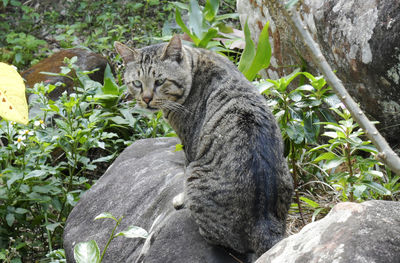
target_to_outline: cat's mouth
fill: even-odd
[[[148,110],[154,112],[161,110],[160,109],[147,105],[146,110]]]
[[[140,103],[140,106],[141,108],[147,110],[145,111],[156,112],[160,110],[161,109],[152,106],[148,104]]]

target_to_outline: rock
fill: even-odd
[[[66,84],[65,86],[60,86],[48,95],[52,100],[56,100],[64,91],[71,92],[73,91],[73,84],[72,80],[66,77],[58,76],[52,76],[39,73],[42,72],[47,72],[60,73],[60,66],[64,66],[64,57],[71,58],[75,56],[78,58],[77,64],[81,70],[90,71],[98,68],[99,70],[88,76],[93,80],[102,83],[104,76],[104,71],[108,62],[103,56],[86,49],[78,48],[73,48],[62,50],[45,59],[23,72],[22,71],[22,76],[26,81],[26,85],[30,87],[37,83],[43,82],[46,84],[54,84],[58,82],[62,82]],[[72,71],[69,75],[73,74]]]
[[[103,263],[112,262],[131,262],[164,263],[168,262],[181,263],[224,263],[238,263],[225,249],[209,245],[199,234],[198,228],[187,209],[175,210],[172,203],[173,198],[183,191],[184,180],[183,169],[185,160],[183,152],[175,152],[175,145],[180,142],[175,138],[158,138],[138,141],[123,151],[102,177],[86,192],[68,217],[64,233],[64,247],[68,262],[73,262],[73,248],[76,243],[95,239],[102,251],[115,223],[111,220],[92,220],[102,212],[110,212],[117,217],[124,216],[121,224],[117,231],[121,231],[131,225],[136,225],[148,230],[150,235],[146,240],[140,239],[129,239],[118,237],[112,241],[103,259]],[[240,258],[240,254],[235,256]]]
[[[396,0],[333,0],[319,1],[305,0],[301,12],[303,19],[314,37],[319,43],[322,52],[351,95],[359,102],[363,110],[371,117],[380,122],[378,128],[393,146],[399,147],[400,119],[400,11],[400,2]],[[243,26],[247,18],[252,36],[257,39],[263,25],[270,20],[270,40],[272,47],[272,54],[271,65],[265,74],[270,78],[274,79],[288,74],[294,69],[290,65],[306,66],[305,70],[317,74],[316,66],[312,62],[306,49],[285,19],[276,9],[267,7],[272,5],[274,1],[254,0],[237,0],[237,8]]]
[[[360,204],[356,203],[338,203],[325,218],[307,225],[298,233],[283,240],[278,243],[256,261],[256,263],[288,263],[292,262],[301,263],[323,263],[327,262],[344,263],[350,262],[355,263],[372,263],[376,262],[395,263],[399,262],[400,256],[400,202],[378,201],[368,201]]]

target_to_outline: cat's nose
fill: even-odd
[[[142,100],[147,104],[149,104],[151,102],[152,98],[152,96],[146,96],[142,97]]]

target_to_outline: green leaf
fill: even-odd
[[[107,162],[108,162],[114,158],[116,154],[117,153],[113,153],[113,154],[107,156],[101,157],[92,161],[92,163]]]
[[[314,212],[312,216],[312,222],[314,222],[316,217],[320,212],[324,210],[324,208],[320,207],[322,208],[317,208]]]
[[[55,188],[50,185],[45,185],[43,186],[37,185],[32,187],[32,191],[38,193],[47,194],[51,192],[51,191]]]
[[[323,165],[323,169],[327,170],[330,169],[335,168],[340,165],[346,160],[343,159],[334,159],[330,160]]]
[[[310,117],[306,117],[304,120],[304,126],[306,138],[308,142],[308,143],[317,144],[317,139],[320,132],[320,125],[316,124],[319,120],[317,116],[313,113]]]
[[[205,19],[210,22],[214,19],[218,12],[219,4],[219,0],[207,0],[206,3],[204,10],[203,9]]]
[[[21,259],[19,258],[15,258],[11,259],[10,263],[22,263]]]
[[[297,102],[301,101],[303,97],[301,92],[300,92],[296,90],[293,91],[289,93],[289,97],[292,101]]]
[[[59,128],[67,132],[69,131],[69,126],[67,122],[63,120],[56,118],[54,120],[56,123],[58,127]]]
[[[13,174],[9,180],[7,180],[7,187],[10,188],[12,184],[18,180],[23,178],[23,175],[21,174]]]
[[[300,1],[298,0],[291,0],[287,3],[286,3],[285,7],[286,9],[290,9]]]
[[[41,195],[36,192],[32,192],[28,194],[27,193],[27,198],[28,196],[30,200],[37,202],[44,202],[42,203],[50,202],[52,200],[49,196]]]
[[[6,217],[6,221],[8,225],[8,226],[12,226],[15,220],[15,218],[14,214],[10,213],[9,214],[8,213]]]
[[[210,41],[212,39],[217,36],[218,32],[218,30],[214,28],[210,28],[203,38],[201,40],[199,44],[198,43],[198,47],[205,48],[207,47],[207,45]]]
[[[381,185],[375,182],[369,181],[362,181],[362,183],[370,188],[376,192],[382,195],[391,195],[391,191],[390,191]]]
[[[116,236],[123,236],[127,238],[144,238],[144,239],[148,237],[148,232],[144,229],[140,227],[136,226],[130,226],[125,230],[115,235]]]
[[[176,143],[174,152],[182,151],[184,147],[182,144],[177,144]]]
[[[302,200],[303,201],[311,207],[314,208],[319,208],[320,206],[319,204],[314,201],[302,196],[301,195],[300,200]]]
[[[93,219],[96,220],[101,219],[105,219],[107,218],[112,219],[118,222],[118,221],[111,213],[107,212],[104,212],[100,214]]]
[[[159,0],[148,0],[148,1],[150,5],[150,6],[154,6],[159,4],[160,3]]]
[[[52,76],[63,76],[63,75],[59,73],[49,72],[38,72],[41,74]]]
[[[3,4],[4,9],[6,7],[7,7],[9,0],[2,0]]]
[[[236,19],[240,16],[239,15],[238,13],[228,13],[230,14],[225,14],[216,16],[215,19],[216,21],[220,21],[226,19]]]
[[[111,70],[111,68],[107,62],[106,70],[105,68],[104,75],[104,80],[109,79],[114,80],[114,76]]]
[[[294,123],[290,122],[286,130],[286,132],[289,137],[295,144],[299,144],[303,142],[305,135],[303,126],[299,123]]]
[[[77,203],[77,200],[75,200],[74,195],[72,193],[68,193],[67,196],[67,203],[74,207]]]
[[[100,263],[100,251],[96,241],[92,240],[89,240],[91,241],[78,243],[74,248],[74,258],[77,263]]]
[[[258,83],[256,86],[258,90],[261,94],[268,95],[268,94],[270,90],[274,85],[273,83],[269,82],[261,82],[263,83]]]
[[[54,231],[57,227],[61,225],[61,223],[52,223],[54,224],[50,224],[46,225],[46,229],[47,229],[52,232],[54,232]]]
[[[44,170],[34,170],[30,172],[29,172],[27,176],[26,175],[24,179],[27,180],[31,178],[35,178],[47,175],[48,171]]]
[[[177,24],[181,27],[182,31],[188,35],[194,42],[196,46],[200,41],[200,39],[191,33],[191,32],[187,27],[183,21],[181,17],[181,15],[178,9],[176,9],[175,14]]]
[[[353,186],[354,190],[354,194],[357,198],[361,198],[363,194],[368,187],[365,185],[361,184],[361,185],[358,184]]]
[[[20,214],[24,214],[29,212],[29,210],[22,208],[17,208],[15,211],[15,213]]]
[[[323,154],[314,159],[313,162],[317,163],[318,162],[322,160],[331,160],[337,158],[337,157],[334,153],[330,152],[327,152]]]
[[[374,170],[370,170],[372,171],[366,171],[366,173],[371,175],[376,178],[383,178],[384,174],[380,171]]]
[[[256,52],[254,59],[249,69],[244,74],[248,80],[252,81],[260,70],[268,67],[270,63],[271,53],[271,47],[269,41],[269,35],[268,31],[269,25],[269,20],[266,25],[264,27],[260,34]]]
[[[189,10],[189,6],[186,4],[179,2],[172,2],[172,4],[181,9],[188,10]]]
[[[104,81],[104,85],[102,89],[103,94],[118,95],[120,94],[118,85],[115,83],[113,75],[112,76],[111,70],[108,64],[107,65],[105,72]],[[108,73],[107,71],[108,69]]]
[[[373,145],[364,145],[357,147],[358,150],[362,150],[363,151],[372,153],[376,153],[378,152],[375,146]]]
[[[295,90],[302,91],[314,91],[314,89],[311,85],[307,84],[306,84],[304,85],[303,85],[295,89]]]
[[[252,41],[250,32],[247,21],[246,22],[244,27],[245,41],[245,47],[242,54],[238,67],[239,71],[243,73],[243,74],[248,71],[254,58],[255,54],[255,46],[253,41]]]
[[[192,30],[194,31],[192,31],[200,40],[203,36],[203,18],[202,13],[198,4],[198,1],[196,0],[190,0],[190,2],[189,9],[190,7],[189,16],[189,24]]]
[[[329,137],[334,139],[338,137],[338,134],[335,132],[324,132],[322,135]]]

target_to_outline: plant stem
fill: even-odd
[[[348,141],[347,144],[344,149],[344,152],[346,157],[347,165],[349,170],[350,188],[351,186],[350,193],[350,197],[349,199],[352,203],[354,200],[353,183],[353,176],[354,176],[352,164],[351,159],[350,147],[350,143]]]
[[[295,148],[292,142],[291,143],[291,159],[293,175],[294,188],[296,199],[296,200],[303,225],[306,225],[303,214],[301,203],[299,198],[298,187],[298,178],[297,174],[298,174],[297,170],[295,156],[294,158],[295,152]]]
[[[122,219],[122,216],[116,223],[116,224],[111,234],[101,255],[101,257],[99,263],[101,263],[105,254],[106,251],[108,247],[111,242],[115,237],[114,234],[116,230]]]
[[[45,221],[46,225],[45,226],[48,237],[48,243],[50,252],[53,251],[52,244],[52,240],[50,231],[47,229],[48,221],[47,213],[45,211],[44,213]]]

